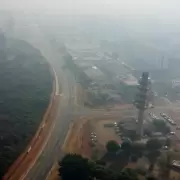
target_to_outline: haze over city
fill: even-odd
[[[122,15],[120,14],[128,15],[145,15],[143,16],[149,15],[153,16],[157,18],[167,19],[171,18],[178,19],[180,16],[179,8],[180,2],[177,0],[150,0],[152,1],[144,0],[128,0],[124,1],[120,0],[90,0],[92,1],[84,0],[75,0],[77,1],[70,0],[64,1],[66,0],[45,0],[47,1],[39,0],[30,0],[32,1],[24,0],[1,0],[0,3],[1,9],[20,9],[25,11],[28,9],[35,10],[43,12],[47,12],[62,14],[88,14],[95,15],[95,14],[102,15]]]
[[[179,180],[180,176],[180,40],[180,1],[176,0],[48,0],[0,0],[0,179],[7,180],[87,180],[91,179],[106,180]]]

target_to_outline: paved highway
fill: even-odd
[[[50,58],[50,62],[53,68],[54,68],[58,79],[59,87],[61,90],[60,94],[56,96],[59,102],[58,108],[55,120],[54,119],[54,124],[51,130],[49,139],[45,147],[37,160],[34,165],[27,173],[22,179],[31,180],[41,180],[45,179],[54,162],[64,154],[60,151],[70,124],[71,121],[75,118],[72,112],[74,111],[76,105],[75,104],[73,96],[74,97],[75,96],[74,91],[75,93],[74,88],[76,84],[72,74],[71,73],[68,69],[63,69],[62,67],[64,64],[60,54],[58,54],[55,50],[51,52],[53,53],[51,57],[44,56],[49,60]],[[45,55],[43,52],[41,53]]]
[[[76,84],[73,74],[67,69],[63,68],[64,64],[63,60],[62,55],[58,53],[56,47],[51,44],[46,37],[42,37],[43,32],[40,34],[37,33],[35,39],[24,39],[32,44],[41,51],[42,55],[46,58],[54,69],[55,70],[59,88],[60,92],[58,92],[56,97],[59,102],[58,109],[56,113],[56,118],[54,119],[54,123],[50,131],[50,135],[48,138],[47,144],[43,147],[41,152],[38,158],[29,170],[23,174],[21,180],[44,180],[46,177],[54,162],[62,156],[64,152],[61,152],[61,147],[63,143],[69,127],[71,121],[87,113],[89,111],[84,108],[77,108],[77,104],[75,96],[76,96],[74,88],[75,88]],[[28,30],[31,32],[31,27],[29,26]],[[33,28],[32,32],[35,32],[34,27]]]

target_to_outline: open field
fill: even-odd
[[[116,122],[113,120],[103,120],[103,119],[100,121],[91,121],[92,132],[95,132],[97,135],[97,139],[99,144],[105,147],[107,142],[110,140],[114,140],[120,143],[121,141],[119,137],[115,132],[114,128],[112,127],[104,127],[105,124],[110,124]]]
[[[114,128],[112,127],[104,127],[105,124],[109,124],[109,123],[113,124],[114,122],[118,122],[123,117],[118,115],[114,115],[112,112],[112,116],[110,115],[100,111],[102,114],[95,117],[83,117],[77,120],[73,123],[72,123],[64,144],[62,148],[63,152],[68,153],[75,153],[80,154],[86,157],[90,158],[92,154],[92,150],[95,149],[91,147],[91,133],[96,133],[97,138],[97,142],[96,146],[98,150],[99,149],[104,152],[106,144],[109,140],[114,140],[120,143],[121,143],[121,139],[120,138],[115,132]],[[125,115],[126,119],[128,117],[133,117],[131,116]]]
[[[107,124],[121,121],[123,119],[129,117],[137,117],[137,112],[133,106],[131,105],[118,105],[113,108],[112,108],[108,111],[103,110],[105,109],[97,109],[91,110],[91,113],[89,115],[81,117],[81,118],[74,121],[69,129],[69,132],[66,138],[66,140],[63,146],[63,151],[66,153],[77,153],[82,155],[86,157],[92,158],[94,152],[97,153],[97,157],[99,158],[103,156],[106,151],[106,146],[105,148],[106,143],[110,140],[114,140],[120,143],[121,143],[121,139],[116,134],[113,127],[104,127],[104,124]],[[177,105],[157,104],[156,108],[148,109],[145,114],[145,120],[148,116],[148,113],[151,112],[160,117],[160,112],[164,112],[168,114],[170,116],[176,121],[179,126],[180,124],[180,109]],[[97,143],[95,147],[92,147],[90,144],[91,140],[90,136],[91,132],[96,133],[97,139]],[[172,131],[176,131],[177,135],[177,138],[180,138],[180,131],[177,131],[175,127],[171,125]],[[57,172],[54,173],[57,174]]]
[[[114,111],[118,112],[118,106],[116,106],[115,111],[109,110],[111,111],[106,112],[102,110],[93,111],[93,113],[97,112],[101,112],[102,113],[98,116],[93,118],[91,117],[84,118],[87,120],[83,120],[82,124],[81,120],[76,122],[76,124],[73,129],[74,133],[72,133],[72,139],[70,138],[69,138],[71,143],[72,141],[76,142],[78,141],[73,138],[78,137],[73,135],[77,133],[77,131],[76,127],[78,127],[77,123],[81,124],[79,128],[82,136],[87,138],[86,142],[90,141],[90,133],[94,132],[97,136],[97,145],[100,149],[104,149],[106,144],[109,140],[114,140],[120,143],[122,141],[121,140],[115,132],[114,128],[108,127],[104,127],[104,124],[112,123],[116,122],[121,121],[121,119],[129,117],[137,117],[136,112],[133,108],[127,106],[127,110],[126,108],[122,110],[119,109],[119,113],[117,115]],[[180,110],[178,106],[170,106],[164,105],[166,106],[158,106],[152,109],[149,109],[146,111],[145,118],[148,117],[148,112],[152,112],[159,117],[161,117],[159,113],[163,112],[167,114],[174,119],[174,120],[177,124],[177,126],[180,126]],[[180,130],[176,130],[176,126],[170,126],[172,131],[175,131],[178,139],[180,138]],[[82,128],[85,128],[86,136],[82,135],[83,133]],[[77,151],[82,153],[84,152],[79,150]],[[89,132],[89,136],[88,138],[87,132]],[[71,147],[73,148],[73,144]],[[73,152],[73,151],[69,149],[69,150]]]
[[[79,154],[81,153],[81,149],[83,140],[83,127],[87,121],[87,119],[82,117],[83,118],[81,118],[76,121],[71,123],[69,130],[64,143],[62,147],[63,152],[68,153],[74,153]]]

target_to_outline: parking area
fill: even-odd
[[[149,116],[150,118],[150,114],[151,112],[153,117],[153,115],[158,119],[162,119],[170,126],[171,130],[171,135],[175,135],[177,139],[180,139],[180,111],[176,106],[173,110],[173,107],[169,108],[154,108],[150,110],[147,111],[146,115],[148,118],[146,119],[150,119]]]
[[[113,140],[118,141],[116,142],[121,143],[121,139],[117,132],[116,133],[116,128],[114,124],[117,121],[111,120],[102,120],[98,121],[92,121],[91,123],[91,127],[92,133],[95,133],[96,135],[97,140],[98,144],[105,147],[108,141]]]

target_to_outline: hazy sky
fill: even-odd
[[[130,15],[134,14],[141,15],[151,15],[168,18],[180,18],[180,10],[179,12],[180,4],[180,0],[0,0],[0,7],[3,8],[9,9],[13,8],[30,9],[36,9],[45,11],[52,12],[67,14],[103,14],[118,15],[123,14]]]

